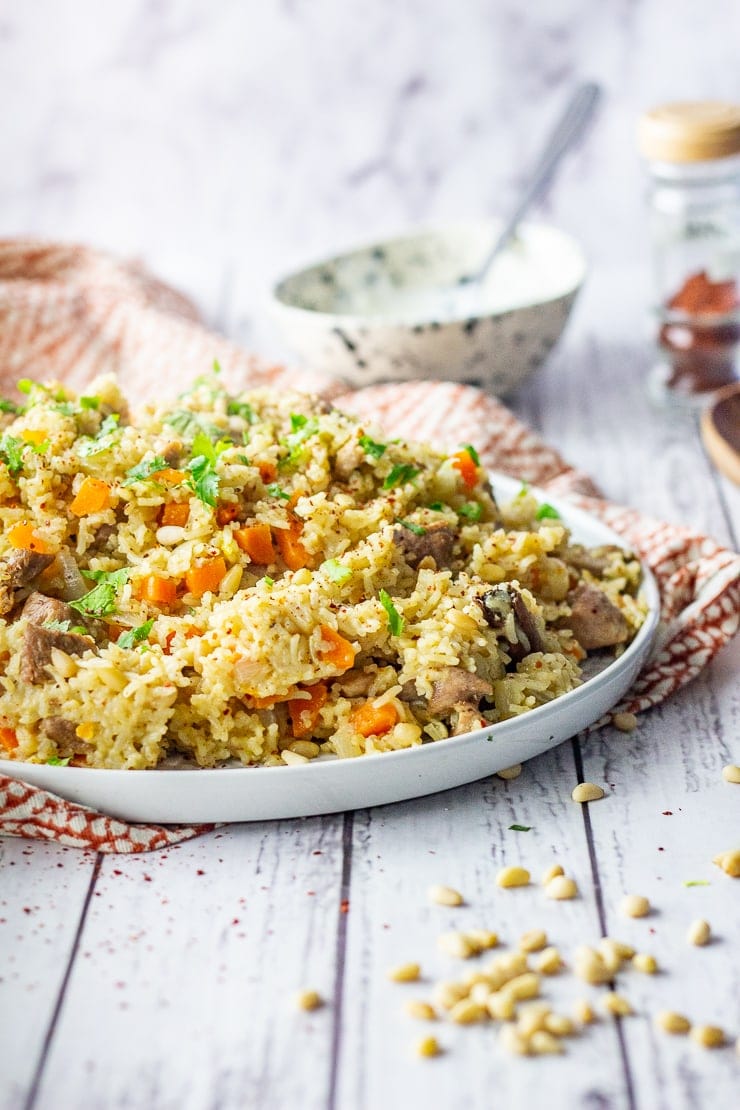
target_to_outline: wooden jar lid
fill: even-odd
[[[713,160],[740,154],[740,104],[721,101],[693,101],[670,103],[653,109],[641,117],[638,128],[638,142],[642,154],[651,161],[683,163]]]

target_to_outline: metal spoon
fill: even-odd
[[[505,223],[503,229],[477,271],[459,278],[458,285],[480,285],[488,274],[495,260],[512,239],[523,216],[533,202],[544,194],[561,159],[570,146],[581,136],[601,95],[601,89],[598,84],[590,82],[579,86],[553,131],[537,162],[527,185]]]

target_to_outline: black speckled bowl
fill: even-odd
[[[475,271],[495,238],[498,226],[492,220],[454,224],[366,246],[309,267],[281,280],[273,290],[273,311],[287,343],[305,363],[340,376],[358,387],[381,381],[426,378],[478,382],[499,396],[511,391],[540,366],[560,336],[586,272],[585,257],[576,242],[561,231],[544,225],[526,224],[489,279],[489,295],[468,288],[463,305],[435,294],[435,290],[455,289],[460,278]]]

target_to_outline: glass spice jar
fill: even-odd
[[[660,359],[650,375],[649,386],[652,397],[691,405],[704,403],[717,389],[737,379],[740,348],[740,105],[710,101],[673,103],[651,110],[639,120],[639,146],[648,161],[650,176],[649,204],[652,249],[654,310],[658,323],[657,343]]]

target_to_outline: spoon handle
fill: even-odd
[[[494,260],[513,236],[522,217],[531,204],[544,192],[560,160],[566,151],[581,134],[601,95],[600,85],[593,83],[586,83],[578,87],[552,133],[536,164],[529,181],[496,241],[476,273],[467,278],[467,282],[479,282],[483,280]]]

